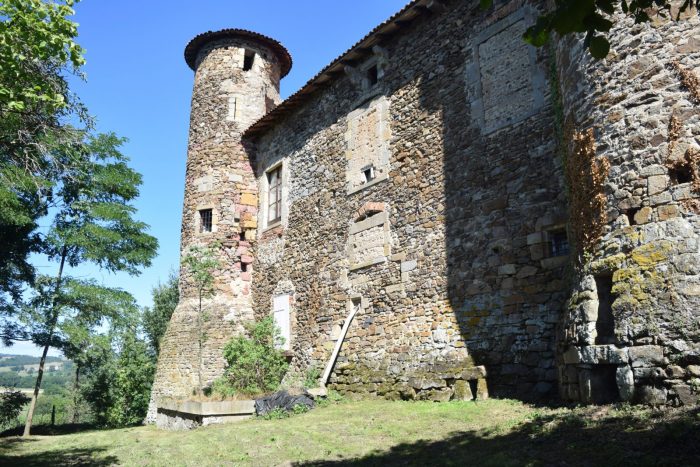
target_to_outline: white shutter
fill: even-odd
[[[290,350],[290,344],[291,335],[290,324],[290,305],[289,301],[290,297],[287,293],[286,294],[273,297],[273,305],[274,319],[275,323],[279,328],[281,332],[281,336],[285,339],[283,345],[278,347],[284,350]]]

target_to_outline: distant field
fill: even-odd
[[[660,411],[623,405],[580,408],[540,408],[509,400],[491,400],[480,402],[393,402],[373,400],[335,404],[281,420],[254,419],[236,424],[209,427],[187,432],[165,432],[151,426],[114,430],[98,430],[66,435],[36,436],[28,440],[16,437],[0,439],[0,465],[136,465],[191,466],[214,465],[286,466],[294,465],[331,466],[453,465],[458,466],[619,466],[697,465],[700,458],[700,421],[698,409]]]

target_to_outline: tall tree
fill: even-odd
[[[157,356],[160,350],[160,343],[172,315],[179,301],[179,282],[178,277],[175,273],[171,273],[168,279],[165,283],[160,283],[152,289],[153,306],[144,308],[143,315],[143,326],[151,347]]]
[[[198,331],[198,364],[197,368],[198,382],[198,393],[201,394],[203,390],[202,372],[203,354],[203,347],[204,343],[207,338],[204,328],[204,323],[209,320],[209,315],[206,310],[204,300],[212,296],[214,291],[214,271],[221,266],[217,256],[217,250],[221,249],[221,244],[217,242],[213,242],[206,246],[191,246],[183,261],[192,284],[197,292],[197,306],[196,311]]]
[[[61,179],[54,196],[53,220],[45,241],[44,250],[48,258],[59,263],[56,277],[39,276],[32,298],[24,309],[23,319],[35,343],[44,348],[40,362],[33,396],[28,413],[24,434],[30,435],[33,412],[39,392],[47,353],[50,346],[61,347],[61,326],[64,322],[97,324],[106,319],[117,320],[124,311],[133,308],[128,304],[134,300],[125,292],[104,287],[90,281],[83,281],[65,277],[65,267],[92,263],[109,272],[123,271],[136,276],[140,268],[149,265],[157,250],[157,240],[146,233],[147,225],[132,218],[135,210],[131,203],[138,195],[138,188],[141,183],[141,176],[126,165],[127,158],[118,151],[122,141],[113,135],[86,136],[84,141],[72,149],[80,153],[84,161],[76,171],[70,171]]]
[[[81,135],[65,123],[71,121],[89,129],[92,124],[83,105],[69,90],[67,75],[80,75],[79,69],[84,62],[82,49],[75,42],[78,27],[69,18],[73,13],[74,1],[6,0],[0,3],[0,313],[6,316],[12,310],[11,303],[19,298],[23,286],[34,279],[34,270],[28,260],[29,254],[42,250],[41,237],[37,234],[38,220],[50,207],[52,191],[60,175],[82,161],[73,159],[77,154],[56,149],[80,143]],[[9,328],[2,337],[12,336],[16,331],[12,326],[12,321],[4,320],[3,325]]]

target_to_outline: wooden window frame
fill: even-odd
[[[282,166],[281,164],[266,172],[268,185],[267,196],[267,224],[270,225],[281,221],[282,215]]]

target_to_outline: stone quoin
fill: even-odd
[[[498,396],[536,400],[557,398],[593,403],[621,400],[663,405],[696,404],[700,387],[700,183],[698,168],[700,129],[697,77],[700,72],[700,22],[695,11],[678,22],[658,16],[642,26],[621,15],[610,32],[611,53],[600,62],[590,58],[580,38],[556,38],[545,48],[532,48],[521,37],[545,7],[538,1],[496,1],[493,9],[482,12],[478,1],[414,0],[340,56],[282,103],[278,85],[293,63],[289,54],[276,40],[248,31],[232,29],[198,35],[185,49],[186,62],[195,71],[183,212],[181,254],[194,245],[220,244],[214,296],[206,300],[205,338],[199,355],[196,293],[186,267],[181,268],[180,301],[163,340],[149,415],[153,419],[159,400],[188,398],[199,384],[208,385],[225,370],[222,348],[249,321],[273,314],[287,340],[291,376],[326,367],[350,311],[355,310],[327,385],[343,393],[402,399],[446,400]]]

